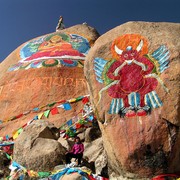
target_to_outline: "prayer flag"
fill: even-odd
[[[87,122],[83,119],[81,119],[77,122],[80,124],[85,124]]]
[[[59,105],[56,107],[63,108],[64,108],[63,104]]]
[[[76,128],[77,129],[81,128],[81,124],[77,123],[75,124]]]
[[[36,172],[32,170],[28,170],[27,172],[30,177],[38,177],[38,172]]]
[[[37,115],[39,120],[40,119],[41,119],[43,115],[43,111],[42,113],[40,113]]]
[[[38,172],[38,177],[43,178],[45,178],[51,175],[51,173],[49,172]]]
[[[89,102],[89,98],[88,97],[84,97],[82,100],[82,103],[85,104]]]
[[[50,111],[51,110],[47,110],[44,112],[44,116],[47,118],[48,118]]]
[[[71,105],[69,103],[66,103],[62,104],[56,107],[64,108],[66,110],[71,110]]]
[[[16,118],[16,116],[11,117],[8,121],[11,120],[15,120]]]
[[[27,123],[23,125],[22,128],[24,128],[29,124]]]
[[[34,120],[38,120],[38,116],[37,115],[32,119]]]
[[[76,102],[76,98],[72,98],[74,99],[70,99],[69,102],[71,103]]]
[[[23,174],[19,176],[19,180],[24,180],[25,175]]]
[[[7,134],[6,136],[6,140],[9,140],[9,136]]]
[[[51,114],[54,115],[59,113],[58,110],[58,109],[59,108],[55,107],[51,109]]]
[[[32,110],[34,111],[38,111],[40,109],[37,107]]]
[[[53,102],[53,103],[47,105],[50,107],[54,106],[56,103],[57,102]]]
[[[92,121],[94,118],[93,114],[92,116],[91,114],[88,118],[88,120]]]
[[[56,102],[58,103],[65,103],[67,101],[65,100],[61,100],[61,101]]]
[[[13,139],[16,139],[19,135],[18,131],[15,131],[13,134]]]
[[[30,113],[30,110],[25,112],[24,111],[23,115],[26,115]]]
[[[35,119],[33,119],[29,121],[28,120],[27,125],[31,124],[34,120]]]
[[[7,158],[10,160],[12,160],[12,158],[9,154],[5,153]]]
[[[80,96],[76,98],[76,101],[78,101],[82,100],[84,96]]]
[[[38,108],[41,109],[47,106],[45,105],[41,106]]]
[[[76,128],[74,127],[70,127],[69,129],[75,133],[76,132]]]
[[[3,141],[6,141],[6,136],[3,136]]]
[[[72,116],[72,121],[75,122],[79,121],[78,120],[78,116],[74,116],[73,118]]]
[[[23,128],[20,128],[17,130],[18,132],[19,135],[23,130]]]
[[[23,116],[23,114],[20,114],[15,117],[18,118],[19,118]]]
[[[71,110],[72,109],[70,104],[68,103],[64,103],[66,104],[63,104],[65,110]]]
[[[69,126],[73,125],[72,124],[72,119],[71,119],[65,123],[68,125]]]

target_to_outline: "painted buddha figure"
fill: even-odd
[[[53,35],[46,37],[46,39],[37,47],[37,51],[34,53],[29,57],[22,61],[32,61],[41,59],[56,58],[60,58],[64,59],[68,58],[75,59],[81,59],[85,57],[84,54],[80,53],[78,50],[74,49],[71,43],[69,43],[73,40],[71,40],[71,36],[66,34],[53,34]]]

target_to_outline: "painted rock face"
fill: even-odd
[[[97,77],[97,81],[106,85],[100,92],[101,95],[103,91],[107,90],[109,96],[112,97],[112,100],[109,111],[110,114],[115,114],[119,113],[121,117],[128,116],[126,117],[141,116],[145,116],[150,113],[152,108],[156,108],[162,106],[162,103],[155,90],[157,88],[158,82],[163,84],[159,77],[169,66],[169,59],[170,55],[169,51],[167,47],[163,45],[161,46],[151,54],[148,54],[147,44],[147,40],[143,36],[136,34],[126,34],[119,37],[114,40],[111,47],[111,51],[113,59],[107,60],[98,57],[94,59],[94,67],[95,73]],[[166,91],[169,91],[164,87]]]
[[[3,122],[0,135],[12,134],[13,130],[16,130],[35,116],[50,109],[47,105],[59,102],[64,102],[71,99],[86,95],[88,94],[86,83],[84,76],[83,69],[85,58],[92,44],[98,36],[97,31],[84,25],[78,25],[67,29],[36,38],[24,44],[15,50],[9,57],[5,59],[0,68],[3,73],[1,73],[0,86],[0,103],[2,107],[0,114],[0,118]],[[58,109],[59,115],[55,115],[49,114],[49,118],[58,126],[78,113],[82,107],[82,102],[72,104],[71,110],[65,112],[63,108]],[[43,114],[42,118],[47,118]],[[76,28],[78,28],[78,33],[76,29]]]
[[[179,103],[176,100],[178,86],[174,84],[179,83],[175,80],[179,74],[172,68],[178,66],[176,62],[172,61],[172,56],[177,58],[178,47],[176,47],[176,36],[178,32],[179,25],[175,25],[170,28],[170,24],[157,24],[155,31],[153,23],[136,23],[128,23],[118,27],[108,32],[99,38],[89,53],[85,65],[85,72],[91,94],[91,98],[94,105],[102,132],[105,144],[105,148],[109,158],[109,166],[119,175],[128,176],[128,173],[134,173],[134,177],[148,177],[161,172],[173,172],[176,163],[176,170],[180,170],[179,166],[176,159],[179,152],[177,149],[179,142],[178,138],[179,136],[177,125],[179,126],[178,111],[172,107]],[[175,136],[175,140],[173,144],[169,145],[169,137],[171,133],[169,130],[170,124]],[[159,36],[158,31],[162,32],[163,36]],[[173,160],[171,154],[176,154]],[[173,30],[173,37],[170,31],[169,29]],[[162,157],[164,161],[160,160]]]
[[[89,40],[79,35],[56,32],[52,34],[38,38],[27,43],[20,49],[19,55],[20,61],[16,64],[11,66],[8,70],[11,71],[22,69],[36,68],[45,67],[51,67],[59,65],[64,66],[75,67],[79,65],[78,64],[82,65],[77,61],[81,61],[85,60],[86,55],[90,48]]]

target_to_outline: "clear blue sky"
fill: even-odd
[[[35,37],[45,34],[49,33],[54,32],[60,15],[63,15],[64,19],[64,24],[68,27],[86,22],[91,26],[96,28],[100,34],[102,34],[111,29],[123,23],[130,21],[140,21],[163,22],[173,22],[180,23],[180,0],[0,0],[0,62],[7,56],[16,48],[23,43]]]

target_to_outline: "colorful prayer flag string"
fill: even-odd
[[[62,105],[60,105],[55,107],[54,107],[38,114],[35,117],[25,124],[20,128],[12,133],[13,135],[13,137],[11,138],[16,139],[18,137],[25,127],[32,123],[34,120],[38,120],[42,118],[43,114],[44,116],[44,117],[48,118],[51,111],[52,116],[53,115],[60,113],[58,112],[58,108],[56,108]],[[73,103],[79,101],[84,99],[82,98],[86,98],[85,102],[86,100],[87,102],[87,97],[90,95],[87,95],[83,96],[78,96],[80,97],[69,99],[71,100],[62,100],[57,103],[65,103],[63,104],[62,104],[65,110],[69,110],[71,109],[70,102],[74,102]],[[47,105],[47,106],[51,105],[49,106],[54,106],[56,104],[54,101],[53,103]],[[70,129],[71,127],[73,124],[73,122],[71,126],[70,123],[71,121],[69,120],[67,121],[70,121],[69,124]],[[38,108],[34,108],[33,110],[38,110]],[[75,125],[80,128],[82,126]],[[78,114],[82,112],[82,110],[80,110],[80,112]],[[76,117],[72,117],[73,120]],[[66,123],[61,126],[63,126],[67,123],[66,121]],[[77,120],[74,124],[76,123],[77,125]],[[76,101],[75,100],[76,98]]]
[[[63,168],[59,170],[51,172],[38,172],[33,170],[29,170],[24,167],[16,162],[14,161],[13,160],[11,164],[9,167],[11,171],[10,175],[7,179],[11,178],[12,180],[15,177],[19,179],[24,180],[25,178],[25,176],[29,176],[31,178],[44,178],[56,179],[60,179],[63,175],[68,174],[75,173],[75,172],[80,174],[83,177],[81,178],[87,180],[86,176],[88,179],[95,180],[109,180],[106,178],[104,178],[98,175],[93,174],[91,170],[87,168],[81,167],[83,168],[75,167],[72,168],[70,167]]]
[[[49,104],[38,107],[33,108],[32,110],[26,111],[23,113],[19,114],[19,115],[8,118],[7,119],[3,121],[4,120],[0,120],[0,124],[10,121],[12,121],[16,119],[20,118],[25,115],[29,114],[31,112],[37,112],[41,110],[46,107],[52,107],[56,104],[62,104],[56,107],[61,107],[66,110],[71,110],[71,106],[70,103],[78,102],[79,101],[86,97],[90,96],[88,95],[84,95],[86,96],[80,96],[76,98],[74,98],[67,100],[61,100],[56,102],[50,103]],[[49,113],[48,115],[48,111],[44,114],[45,118],[47,116],[48,118]]]

